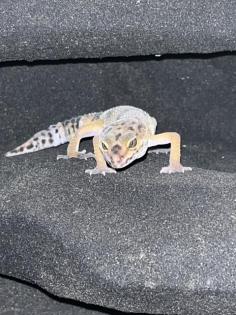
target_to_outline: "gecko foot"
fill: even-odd
[[[100,169],[97,167],[93,168],[95,169],[89,169],[85,170],[85,173],[89,174],[90,176],[93,175],[97,174],[101,174],[105,176],[106,173],[116,173],[116,171],[114,169],[110,168],[106,167],[108,168],[104,168]]]
[[[160,172],[161,173],[165,173],[169,174],[178,172],[183,173],[186,171],[192,171],[192,168],[190,167],[185,167],[180,164],[177,166],[171,166],[163,167]]]
[[[170,152],[170,148],[161,148],[163,149],[159,148],[161,149],[152,149],[147,152],[149,153],[153,153],[157,154],[162,153],[168,154]]]
[[[57,160],[62,159],[68,159],[70,158],[66,155],[57,155]]]
[[[86,154],[86,150],[82,150],[84,151],[78,152],[78,155],[74,156],[63,155],[59,155],[57,156],[57,160],[62,159],[66,159],[75,158],[88,160],[86,159],[90,158],[95,158],[95,155],[92,153],[91,152],[87,153]]]
[[[81,151],[83,152],[79,152],[79,154],[77,158],[82,159],[88,160],[86,159],[90,158],[95,158],[95,156],[92,152],[86,153],[86,150]]]

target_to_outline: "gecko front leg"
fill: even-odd
[[[105,176],[106,173],[115,173],[117,172],[113,169],[108,167],[105,160],[103,155],[99,147],[99,140],[98,136],[95,136],[93,139],[93,145],[94,149],[95,157],[97,164],[95,168],[93,169],[88,169],[84,172],[91,175],[98,174],[102,174]]]
[[[180,162],[180,158],[181,152],[180,153],[181,145],[181,141],[180,136],[178,133],[174,132],[167,132],[161,134],[151,135],[149,139],[149,147],[165,144],[171,144],[170,153],[169,166],[165,167],[161,169],[160,173],[172,173],[179,172],[190,171],[193,169],[190,167],[186,167],[182,166]]]

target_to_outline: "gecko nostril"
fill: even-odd
[[[121,149],[121,146],[118,144],[117,144],[113,146],[111,150],[113,154],[118,154]]]

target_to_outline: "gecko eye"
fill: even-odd
[[[101,144],[103,150],[106,151],[108,150],[108,146],[103,142]]]
[[[135,138],[129,142],[128,148],[135,148],[137,144],[137,139]]]

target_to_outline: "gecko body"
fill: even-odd
[[[145,155],[149,147],[166,144],[171,144],[169,166],[161,168],[161,173],[169,173],[189,171],[192,168],[182,166],[180,162],[180,149],[181,147],[179,134],[175,132],[168,132],[160,134],[155,134],[157,123],[156,119],[143,110],[132,106],[125,105],[123,106],[118,106],[102,112],[97,112],[83,115],[52,125],[46,130],[40,131],[27,141],[13,150],[6,153],[7,157],[33,152],[62,144],[68,142],[67,155],[59,155],[56,159],[64,159],[75,158],[86,159],[92,157],[96,159],[97,164],[95,168],[90,170],[85,171],[91,175],[101,173],[104,175],[107,173],[116,173],[115,169],[124,168],[135,160],[140,158]],[[94,153],[87,153],[84,151],[79,152],[80,139],[93,137],[93,141]],[[159,152],[154,150],[157,154]]]

